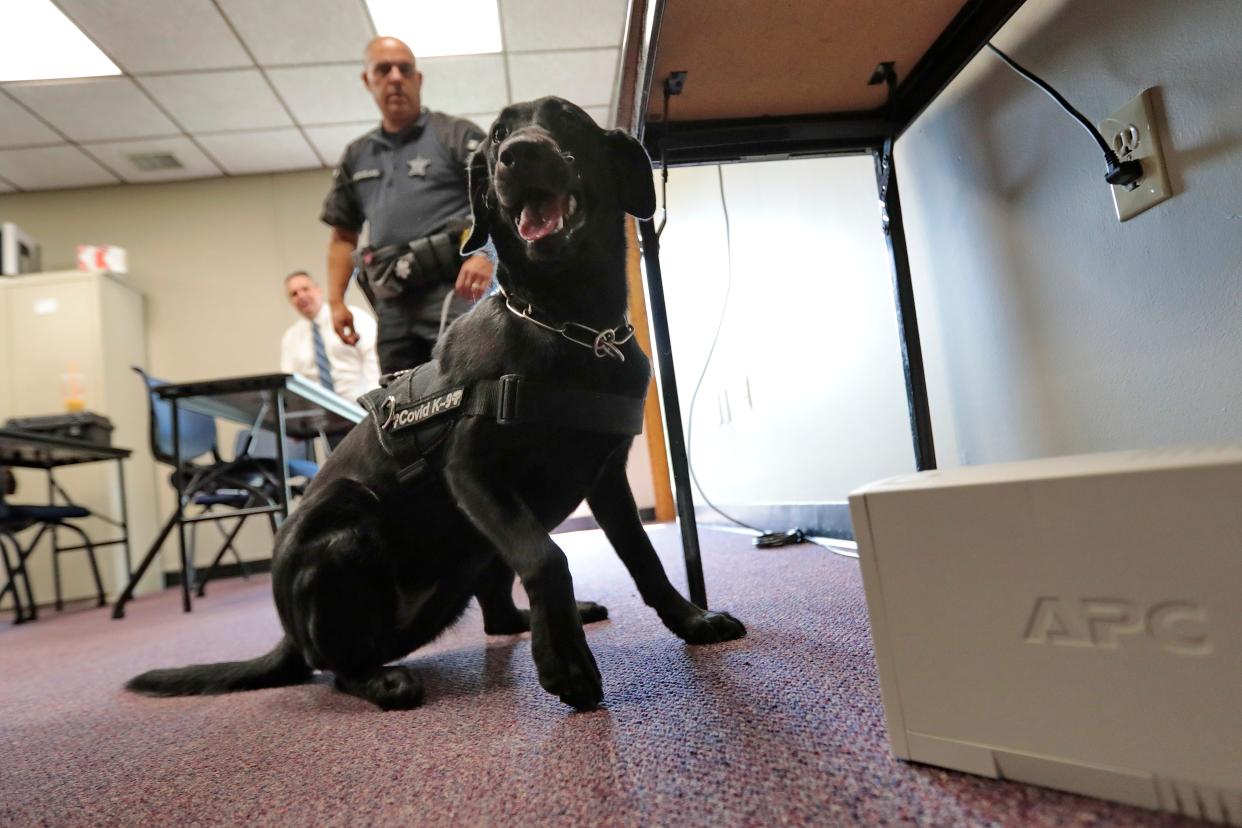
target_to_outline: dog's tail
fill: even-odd
[[[251,660],[197,665],[148,671],[129,680],[125,686],[131,691],[154,696],[206,695],[285,686],[301,683],[309,679],[312,671],[292,640],[285,636],[270,653]]]

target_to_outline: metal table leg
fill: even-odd
[[[876,174],[882,212],[882,227],[890,255],[903,365],[916,468],[921,471],[936,468],[936,462],[927,390],[902,213],[893,156],[893,141],[889,138],[875,155]]]
[[[124,462],[122,458],[118,458],[116,462],[120,500],[122,537],[127,578],[133,578],[133,566],[131,558],[130,533],[127,505],[127,496],[124,472]]]
[[[281,522],[287,519],[289,504],[292,498],[289,480],[286,453],[285,393],[283,387],[273,391],[276,414],[276,445],[277,461],[279,468],[280,490]]]
[[[650,304],[650,317],[659,374],[659,386],[670,459],[672,467],[676,502],[691,601],[704,609],[708,608],[684,435],[674,369],[659,257],[659,242],[652,221],[639,221],[648,297]]]
[[[183,611],[189,613],[192,609],[190,590],[190,582],[192,578],[193,564],[188,560],[185,534],[184,513],[184,500],[185,488],[181,473],[182,461],[179,421],[179,409],[178,402],[176,398],[170,400],[172,412],[172,427],[174,467],[178,472],[173,476],[176,482],[177,498],[175,521],[177,531],[179,554],[182,572],[181,584]]]
[[[57,612],[63,611],[62,583],[59,562],[59,551],[57,524],[50,524],[54,589],[54,605]],[[46,471],[48,483],[48,506],[55,506],[55,485],[52,471],[49,467]]]

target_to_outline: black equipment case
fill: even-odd
[[[5,422],[5,429],[25,431],[56,437],[83,441],[97,445],[111,446],[113,426],[106,417],[90,412],[82,412],[30,417],[11,418]]]

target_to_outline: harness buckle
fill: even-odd
[[[501,425],[513,424],[519,422],[519,375],[503,375],[499,380],[498,391],[498,400],[496,422]]]

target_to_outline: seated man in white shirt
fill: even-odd
[[[335,334],[330,307],[324,302],[321,287],[306,273],[298,270],[285,278],[286,292],[291,305],[305,318],[289,327],[283,335],[281,346],[281,372],[297,374],[313,382],[317,382],[351,401],[379,385],[379,367],[376,347],[377,325],[373,317],[359,307],[350,307],[358,340],[354,345],[347,344]]]

